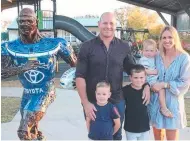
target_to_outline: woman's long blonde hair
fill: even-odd
[[[174,40],[174,48],[181,53],[187,53],[183,48],[181,44],[181,43],[178,32],[177,31],[173,26],[165,26],[163,30],[161,32],[159,40],[159,49],[161,56],[165,56],[165,50],[162,44],[161,43],[162,36],[165,31],[169,31],[171,33]]]

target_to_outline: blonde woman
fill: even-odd
[[[151,100],[149,108],[150,112],[150,120],[152,124],[154,133],[155,140],[164,140],[165,134],[167,140],[178,140],[178,129],[184,128],[187,124],[184,103],[184,94],[188,91],[190,84],[190,57],[183,49],[180,41],[179,36],[175,28],[171,26],[166,26],[162,31],[160,36],[159,47],[159,53],[156,57],[156,67],[158,71],[158,81],[152,87],[154,94],[151,95]],[[173,116],[171,119],[163,115],[160,110],[159,98],[158,93],[161,89],[164,89],[166,94],[166,104],[169,110],[172,112]]]

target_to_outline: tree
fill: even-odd
[[[1,35],[1,41],[8,41],[9,37],[8,39],[8,33],[6,32],[2,32]]]
[[[138,7],[133,7],[135,8],[131,8],[130,12],[129,10],[127,21],[128,19],[128,27],[136,29],[140,29],[147,28],[148,19],[147,14],[145,14],[144,10]]]
[[[160,29],[165,25],[160,22],[160,19],[157,13],[155,12],[153,12],[147,9],[142,8],[135,6],[129,6],[121,8],[115,10],[115,14],[118,21],[123,29],[127,28],[140,29],[148,29],[151,35],[152,34],[159,35],[160,31]]]
[[[162,29],[163,29],[164,25],[163,24],[159,24],[157,25],[153,25],[150,27],[149,28],[150,34],[155,36],[159,36]]]
[[[73,17],[76,18],[101,18],[97,15],[93,15],[87,14],[89,15],[79,16]]]
[[[123,7],[123,8],[116,9],[114,13],[115,13],[116,17],[116,18],[120,24],[122,28],[123,29],[127,27],[127,21],[128,13],[127,8]]]

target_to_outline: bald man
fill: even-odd
[[[46,38],[41,36],[37,28],[37,20],[36,15],[33,10],[27,8],[23,8],[20,13],[17,20],[19,29],[19,33],[20,37],[14,41],[3,43],[1,46],[2,51],[1,54],[2,60],[1,65],[2,67],[1,76],[3,79],[14,75],[18,75],[18,77],[24,89],[20,109],[21,115],[21,119],[19,128],[17,132],[20,140],[44,140],[44,135],[38,129],[38,125],[39,121],[43,118],[48,106],[53,102],[56,96],[55,92],[54,81],[53,79],[55,75],[56,61],[56,55],[60,55],[64,60],[72,66],[75,66],[77,60],[72,48],[67,44],[66,40],[59,38]]]
[[[93,120],[97,120],[96,119],[95,111],[97,110],[94,105],[96,101],[95,94],[96,85],[98,82],[105,81],[109,82],[111,85],[111,100],[115,105],[119,111],[121,123],[123,123],[125,108],[125,102],[123,96],[122,89],[123,71],[125,71],[129,74],[131,68],[135,63],[133,56],[131,55],[131,51],[128,43],[116,38],[114,34],[116,30],[116,19],[113,13],[109,12],[106,12],[101,15],[98,25],[100,31],[99,35],[95,38],[82,44],[79,54],[78,59],[76,70],[76,84],[79,95],[85,112],[85,116],[89,116],[88,117]],[[114,140],[122,140],[121,127],[118,132],[113,135]],[[148,104],[150,95],[149,90],[146,90],[145,96],[145,100]],[[94,141],[100,137],[93,137]],[[94,136],[89,133],[89,137]]]

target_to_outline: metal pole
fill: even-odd
[[[37,9],[37,13],[39,9],[39,5],[38,1],[40,0],[37,0],[36,5]]]
[[[55,22],[56,8],[56,0],[53,0],[53,28],[54,34],[54,38],[57,37],[57,33],[55,27]]]
[[[21,9],[23,9],[23,1],[20,2]]]
[[[20,13],[19,4],[19,0],[17,0],[17,6],[18,16],[16,17],[19,17],[19,11]],[[18,27],[18,34],[20,37],[20,31]]]
[[[36,0],[34,0],[34,10],[36,14]]]
[[[17,6],[18,16],[20,11],[19,6],[19,0],[17,0]]]
[[[39,0],[39,10],[41,10],[41,0]]]
[[[156,10],[157,13],[163,21],[165,24],[165,25],[169,25],[169,24],[165,18],[162,14],[161,12],[157,11]]]
[[[171,16],[171,25],[175,27],[177,30],[177,16]]]

